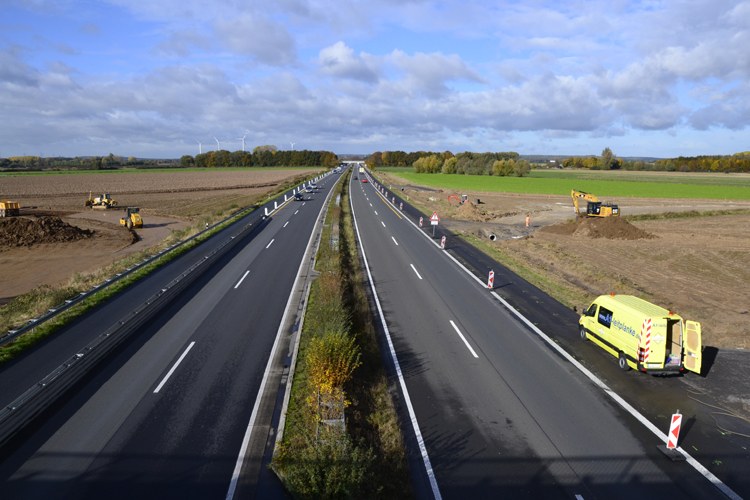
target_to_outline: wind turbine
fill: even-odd
[[[199,154],[202,154],[202,144],[201,142],[196,140],[196,141],[199,145]]]
[[[244,153],[245,149],[245,138],[248,134],[250,132],[246,132],[244,136],[240,138],[235,138],[242,141],[242,150]]]
[[[212,134],[212,136],[215,140],[217,143],[217,151],[219,151],[220,147],[220,143],[218,139]]]
[[[292,148],[293,151],[294,149],[294,144],[295,146],[296,142],[290,142],[290,144]]]

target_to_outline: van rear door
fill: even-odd
[[[684,361],[684,367],[688,370],[700,374],[702,362],[702,351],[701,328],[699,323],[692,321],[685,321],[685,334],[683,337]]]

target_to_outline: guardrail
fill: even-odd
[[[0,445],[2,445],[37,415],[43,411],[63,392],[78,381],[84,374],[132,333],[157,313],[165,305],[197,278],[217,260],[231,249],[256,222],[265,220],[266,216],[260,216],[247,224],[236,234],[227,240],[185,271],[163,288],[129,313],[12,402],[0,410]],[[253,207],[251,206],[212,226],[184,242],[172,246],[153,257],[129,269],[129,273],[172,250]],[[86,292],[65,306],[70,307],[96,292],[99,288],[116,280],[110,279]],[[119,279],[127,274],[120,272]]]
[[[67,299],[62,303],[50,309],[45,313],[24,323],[0,336],[0,348],[36,328],[99,292],[145,266],[159,259],[169,253],[191,242],[220,225],[225,223],[234,218],[241,218],[243,213],[255,208],[265,207],[280,197],[280,196],[260,206],[256,205],[248,206],[226,218],[208,227],[204,230],[189,238],[173,245],[129,268],[124,271],[106,279],[101,283],[71,299]],[[293,188],[292,192],[299,186],[303,186],[309,181],[306,181]]]

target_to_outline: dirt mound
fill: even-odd
[[[468,201],[459,206],[456,211],[458,218],[465,220],[480,222],[487,222],[494,217],[485,214],[476,208],[476,206],[472,202]]]
[[[36,244],[46,243],[70,242],[91,237],[95,231],[81,229],[64,222],[58,217],[51,216],[34,219],[29,219],[21,217],[6,218],[0,219],[0,246],[10,247],[29,246]]]
[[[604,218],[581,218],[574,222],[570,223],[557,224],[541,228],[539,232],[546,232],[554,234],[571,235],[593,238],[618,239],[624,240],[653,239],[654,235],[636,227],[623,218],[617,217],[608,217]]]

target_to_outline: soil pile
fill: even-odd
[[[654,239],[654,235],[636,227],[621,217],[589,218],[583,217],[572,223],[557,224],[541,228],[539,232],[546,232],[554,234],[573,235],[591,238],[620,239],[625,240]]]
[[[30,219],[18,217],[0,219],[0,246],[10,247],[29,246],[42,243],[48,243],[71,242],[91,237],[95,231],[81,229],[63,222],[59,217],[41,217],[37,219]]]
[[[467,202],[459,206],[456,211],[457,215],[457,218],[479,222],[486,222],[492,219],[492,216],[488,216],[477,209],[475,205],[472,202],[468,201]]]

